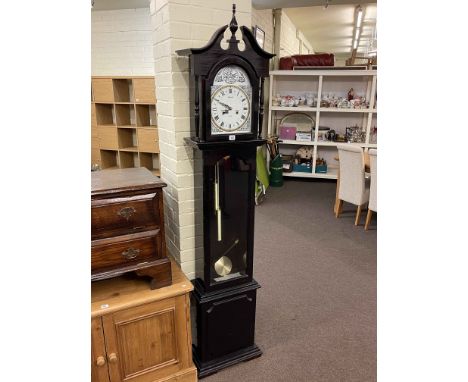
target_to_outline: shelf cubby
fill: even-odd
[[[117,168],[118,166],[118,151],[110,150],[100,150],[101,160],[101,169]]]
[[[152,153],[140,152],[139,156],[140,162],[140,167],[144,167],[153,172],[158,171],[160,167],[159,154]]]
[[[118,128],[118,146],[120,150],[129,151],[138,151],[138,147],[137,134],[136,129],[132,128]]]
[[[133,102],[133,87],[131,79],[113,79],[114,102],[118,103],[121,102]]]
[[[126,104],[116,104],[115,107],[116,122],[117,126],[136,126],[136,122],[134,105]]]
[[[312,93],[315,98],[318,94],[319,85],[319,81],[318,77],[307,77],[296,75],[298,76],[293,75],[288,77],[288,83],[279,81],[274,84],[272,91],[272,95],[275,96],[279,93],[281,96],[290,95],[303,95],[306,93]]]
[[[120,168],[129,168],[138,167],[139,162],[138,157],[138,153],[136,152],[123,151],[119,151],[120,161]]]
[[[334,130],[337,134],[344,135],[346,131],[346,127],[351,127],[356,125],[360,127],[365,131],[367,127],[368,115],[366,114],[354,114],[356,113],[348,114],[342,113],[331,115],[333,114],[322,114],[321,112],[320,116],[319,127],[328,127]]]
[[[148,105],[136,104],[136,116],[137,126],[141,126],[145,127],[152,126],[156,127],[156,109],[155,105]]]
[[[107,104],[95,103],[95,116],[97,125],[114,125],[115,120],[114,115],[113,105],[111,104]]]
[[[113,126],[98,126],[97,131],[99,146],[102,150],[103,149],[117,150],[119,146],[118,141],[117,132],[117,128]]]
[[[365,96],[369,101],[370,82],[372,82],[372,76],[341,76],[337,77],[332,75],[328,76],[323,76],[322,89],[322,99],[328,96],[342,97],[346,98],[350,89],[353,88],[355,96]]]

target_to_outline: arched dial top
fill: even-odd
[[[252,94],[252,87],[248,76],[244,69],[236,65],[229,65],[222,68],[216,73],[211,90],[211,135],[228,134],[246,134],[251,133],[252,129],[251,122]]]

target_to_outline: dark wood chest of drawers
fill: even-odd
[[[91,234],[92,238],[91,253],[91,277],[92,281],[105,279],[121,275],[128,272],[135,272],[139,275],[151,278],[151,289],[171,285],[171,264],[166,254],[164,227],[163,188],[167,185],[145,168],[129,168],[127,169],[105,170],[92,172],[91,215]]]

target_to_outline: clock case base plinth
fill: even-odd
[[[254,344],[256,301],[256,292],[260,285],[254,280],[248,283],[216,291],[206,292],[202,280],[197,279],[193,282],[194,286],[193,296],[196,307],[197,345],[193,345],[193,359],[198,371],[199,378],[205,377],[235,364],[253,359],[262,356],[262,351]]]

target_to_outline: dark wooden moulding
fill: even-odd
[[[131,272],[150,278],[150,288],[154,289],[170,285],[172,281],[170,260],[167,258],[164,229],[164,213],[162,189],[167,185],[145,168],[129,168],[127,169],[103,170],[92,173],[91,210],[91,280],[96,281],[115,277]]]

